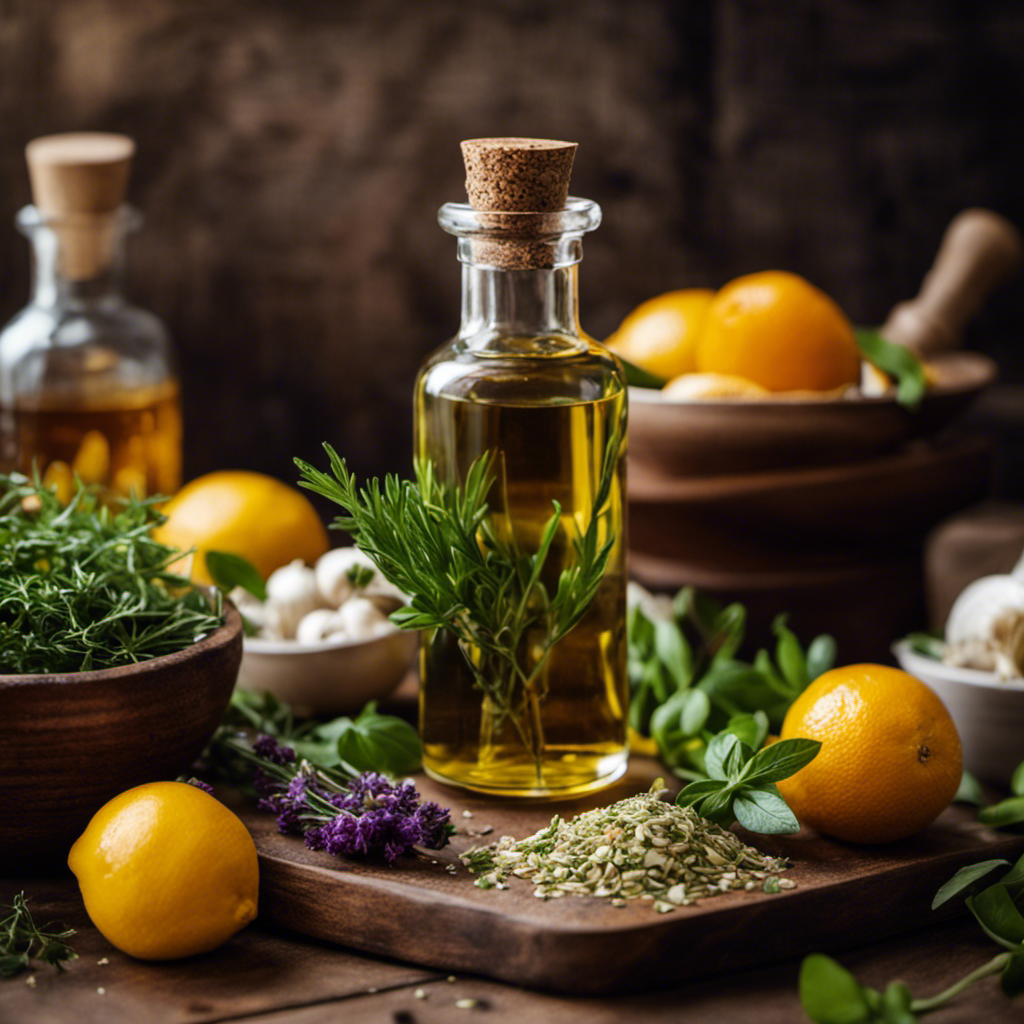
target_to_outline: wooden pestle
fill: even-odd
[[[970,208],[957,215],[946,230],[933,266],[925,276],[918,297],[895,306],[879,332],[890,342],[905,345],[925,357],[955,348],[960,344],[964,327],[979,310],[992,292],[1016,273],[1024,260],[1024,243],[1017,228],[1005,218],[987,209]]]

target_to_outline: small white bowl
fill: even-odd
[[[408,672],[417,644],[417,632],[397,629],[365,641],[325,641],[314,643],[245,637],[237,686],[257,692],[268,691],[303,712],[322,715],[334,715],[358,712],[369,700],[380,700],[390,695]]]
[[[902,668],[928,685],[936,692],[950,713],[957,727],[963,747],[964,767],[980,779],[1005,786],[1017,765],[1024,759],[1024,680],[1001,681],[994,673],[948,665],[914,652],[906,640],[893,644],[893,650]]]

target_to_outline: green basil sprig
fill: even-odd
[[[970,985],[986,977],[999,975],[1003,993],[1012,998],[1024,990],[1024,861],[1024,855],[1013,866],[1005,859],[987,860],[962,868],[940,888],[932,902],[933,910],[961,894],[982,930],[1004,950],[937,995],[915,1000],[905,982],[894,981],[881,991],[862,985],[853,975],[834,960],[821,954],[812,954],[804,959],[799,974],[799,995],[806,1014],[817,1024],[914,1024],[924,1015],[946,1005]],[[1009,867],[998,882],[979,889],[979,883],[1000,867]]]
[[[677,795],[676,803],[682,806],[692,806],[704,817],[727,829],[736,820],[749,831],[767,834],[790,834],[799,831],[798,821],[777,789],[776,783],[796,773],[816,756],[822,745],[818,741],[799,738],[782,740],[756,752],[733,731],[725,731],[715,736],[708,745],[704,759],[708,778],[690,783]]]
[[[927,389],[927,382],[923,364],[913,352],[905,346],[891,343],[875,330],[868,328],[857,328],[855,332],[856,341],[863,357],[878,369],[894,378],[897,384],[896,402],[911,410],[915,410],[919,407]]]

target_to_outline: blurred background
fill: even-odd
[[[408,468],[411,388],[418,363],[457,328],[459,275],[454,243],[435,224],[439,204],[464,198],[459,140],[482,135],[535,135],[579,142],[572,191],[600,202],[605,223],[587,242],[581,282],[584,327],[604,338],[639,301],[673,288],[721,284],[740,273],[772,267],[798,271],[832,295],[856,323],[879,324],[896,302],[915,294],[950,218],[966,205],[990,206],[1021,226],[1024,161],[1020,114],[1024,97],[1024,9],[1017,2],[825,2],[549,0],[432,0],[4,0],[0,15],[0,317],[6,319],[27,301],[29,257],[11,219],[29,197],[23,145],[37,134],[89,129],[124,132],[139,143],[129,196],[147,220],[131,251],[130,294],[170,323],[184,376],[186,479],[218,467],[253,468],[293,481],[292,456],[316,457],[321,440],[332,441],[361,474]],[[970,330],[969,345],[998,359],[1003,380],[974,413],[977,422],[1002,438],[999,491],[1021,497],[1024,400],[1021,288],[1004,287]]]

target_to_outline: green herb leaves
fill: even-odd
[[[863,357],[878,369],[894,378],[897,383],[897,402],[911,410],[918,409],[926,391],[927,383],[923,364],[913,352],[905,346],[891,343],[874,329],[860,328],[855,331],[856,341]]]
[[[999,828],[1018,825],[1024,823],[1024,761],[1016,767],[1010,781],[1010,787],[1012,796],[991,806],[983,807],[978,813],[979,820],[993,827]]]
[[[266,601],[266,586],[258,570],[245,558],[235,554],[217,551],[208,551],[205,555],[205,563],[210,576],[219,589],[227,593],[236,587],[240,587],[261,601]]]
[[[151,530],[162,518],[153,501],[126,500],[116,510],[101,503],[99,492],[81,486],[65,509],[53,492],[18,475],[0,476],[0,673],[65,673],[123,665],[179,651],[219,627],[222,618],[218,594],[213,600],[170,569],[181,553],[152,539]]]
[[[860,984],[852,974],[826,955],[814,954],[806,957],[801,966],[799,981],[800,999],[806,1013],[817,1024],[915,1024],[924,1014],[943,1007],[970,985],[988,976],[999,974],[1003,992],[1012,997],[1024,991],[1024,915],[1020,912],[1024,901],[1024,859],[1023,855],[998,882],[978,891],[978,882],[1010,863],[1002,859],[988,860],[964,867],[939,889],[932,903],[933,910],[966,891],[966,904],[986,934],[1006,950],[933,997],[915,1000],[904,983],[895,980],[881,992]]]
[[[430,460],[417,460],[415,481],[401,481],[395,475],[360,486],[330,444],[324,446],[330,462],[330,475],[296,459],[303,476],[299,484],[339,504],[345,512],[334,524],[350,533],[387,579],[411,596],[410,605],[391,614],[391,621],[406,629],[444,629],[456,637],[476,684],[495,709],[498,722],[510,720],[540,773],[544,739],[539,708],[545,697],[544,668],[552,649],[582,619],[603,578],[615,537],[604,527],[622,446],[621,431],[616,431],[606,447],[590,522],[572,538],[573,558],[558,576],[553,592],[541,578],[562,519],[560,505],[552,501],[552,515],[544,527],[536,552],[527,553],[497,531],[488,513],[487,497],[501,465],[491,453],[474,461],[460,487],[441,482]]]
[[[782,740],[755,753],[735,732],[725,731],[715,736],[708,745],[704,758],[708,779],[691,782],[681,791],[676,800],[679,806],[692,806],[704,817],[725,828],[737,821],[750,831],[768,834],[789,834],[799,831],[799,824],[774,783],[797,772],[814,758],[821,746],[820,742],[804,739]]]
[[[333,768],[339,765],[351,775],[361,771],[374,771],[401,778],[418,770],[422,759],[422,747],[414,726],[397,717],[378,713],[375,702],[370,702],[355,719],[344,717],[321,723],[314,721],[298,724],[290,707],[269,693],[257,694],[236,688],[220,728],[207,749],[204,759],[215,773],[235,784],[247,787],[251,777],[251,765],[238,759],[234,739],[242,728],[270,736],[281,744],[292,748],[298,758],[318,767]]]
[[[42,927],[37,926],[28,908],[24,892],[15,895],[10,906],[0,907],[0,914],[8,913],[0,919],[0,977],[11,977],[30,967],[33,959],[52,965],[63,971],[63,962],[78,958],[77,954],[66,941],[76,933],[62,924],[49,924]]]

